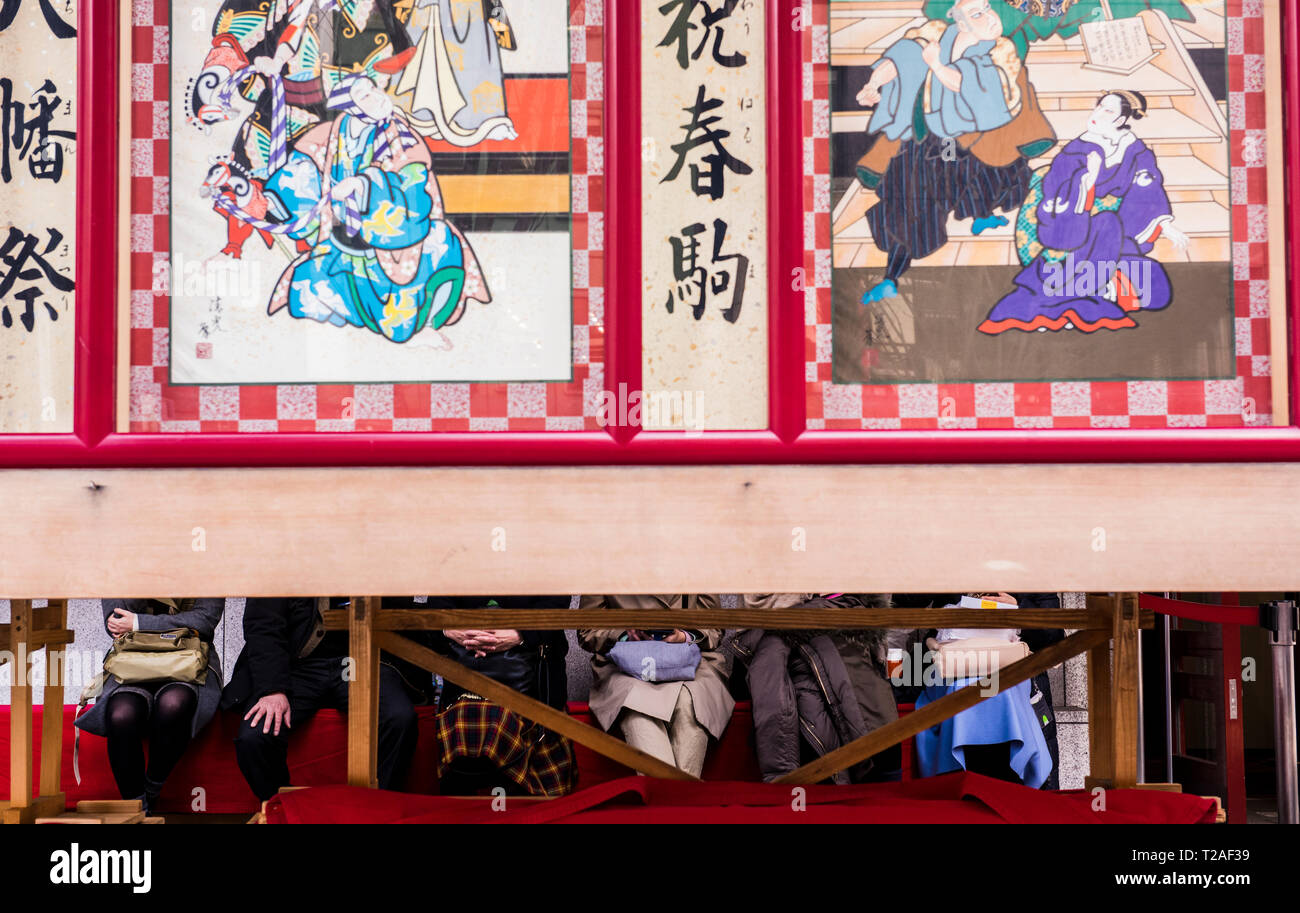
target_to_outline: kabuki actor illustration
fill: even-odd
[[[1088,122],[1088,130],[1067,145],[1033,181],[1030,197],[1021,209],[1016,235],[1018,255],[1028,266],[1016,277],[1016,288],[995,306],[979,330],[994,334],[1010,329],[1047,331],[1068,328],[1089,332],[1138,326],[1129,313],[1166,308],[1172,299],[1169,281],[1163,266],[1148,255],[1162,232],[1180,249],[1186,249],[1188,238],[1173,223],[1172,209],[1154,153],[1132,132],[1132,123],[1146,116],[1146,100],[1138,91],[1121,90],[1103,95]]]
[[[213,384],[436,381],[567,380],[571,371],[571,308],[568,2],[560,0],[227,0],[216,9],[192,2],[173,3],[172,92],[186,113],[172,122],[172,382]],[[206,30],[192,39],[175,24],[201,22]],[[185,70],[184,60],[202,60],[197,70]]]
[[[834,381],[848,383],[1226,378],[1235,376],[1225,3],[1170,0],[877,0],[831,5],[832,307]]]

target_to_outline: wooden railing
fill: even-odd
[[[618,763],[651,776],[694,780],[690,774],[637,750],[617,738],[490,679],[401,635],[400,631],[469,628],[537,630],[591,628],[648,628],[680,626],[685,610],[557,609],[504,609],[458,610],[382,609],[382,597],[352,597],[348,609],[323,611],[328,629],[349,631],[355,676],[349,692],[348,783],[375,787],[379,651],[384,650],[495,702]],[[1065,628],[1077,631],[1064,640],[999,670],[999,687],[1011,687],[1081,653],[1087,652],[1090,766],[1086,786],[1127,787],[1137,786],[1138,684],[1138,630],[1153,626],[1153,615],[1139,611],[1137,593],[1089,594],[1085,609],[1017,609],[1013,618],[1017,628]],[[979,609],[788,609],[689,609],[690,627],[790,629],[916,628],[1006,628],[1010,620],[1002,612]],[[977,683],[938,699],[908,716],[881,727],[782,777],[780,782],[803,784],[818,782],[951,717],[986,698]]]
[[[46,607],[33,608],[32,600],[11,600],[11,622],[0,625],[0,664],[13,655],[11,694],[10,795],[7,802],[0,802],[0,823],[29,823],[37,817],[57,815],[65,810],[66,799],[61,789],[63,698],[62,652],[52,648],[70,644],[75,636],[66,626],[67,600],[51,599]],[[39,794],[32,795],[32,774],[35,748],[33,740],[33,703],[27,656],[47,648],[47,678],[44,688],[44,707],[56,712],[44,712],[42,717],[40,787]]]
[[[620,764],[654,777],[695,780],[694,776],[634,748],[615,737],[495,681],[402,635],[401,631],[467,628],[561,629],[675,627],[683,621],[683,610],[545,609],[420,610],[382,608],[382,596],[352,597],[346,610],[329,610],[327,598],[320,602],[327,629],[348,631],[355,676],[349,690],[347,776],[349,784],[376,787],[379,660],[381,649],[458,684]],[[1153,614],[1139,611],[1137,593],[1088,595],[1085,609],[1017,609],[1013,618],[1016,628],[1074,628],[1074,635],[999,670],[999,687],[1011,687],[1081,653],[1087,653],[1090,766],[1086,786],[1129,787],[1137,785],[1138,629],[1152,627]],[[10,799],[0,805],[0,822],[17,823],[62,813],[66,800],[61,788],[63,678],[53,678],[45,684],[45,706],[60,711],[42,715],[40,793],[32,795],[32,770],[34,759],[32,695],[24,663],[15,663],[11,703]],[[1005,628],[1011,620],[1001,612],[978,609],[787,609],[689,609],[691,627],[790,629],[917,628]],[[943,697],[783,776],[779,782],[802,784],[817,783],[961,712],[987,697],[975,683]],[[30,600],[12,600],[11,623],[0,625],[0,657],[51,649],[46,668],[54,669],[63,659],[50,648],[71,643],[74,633],[66,628],[66,600],[51,600],[47,608],[33,608]]]

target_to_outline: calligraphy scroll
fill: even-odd
[[[767,310],[764,3],[753,0],[644,0],[642,7],[643,215],[643,427],[653,430],[753,430],[767,427],[768,314]]]
[[[77,0],[0,0],[0,433],[64,433],[73,431],[74,337],[74,282],[76,207],[75,133],[77,69]]]

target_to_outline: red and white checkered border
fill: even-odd
[[[131,432],[580,431],[600,428],[597,417],[604,386],[604,25],[602,0],[571,0],[571,23],[584,28],[570,28],[573,234],[573,380],[560,383],[464,383],[201,386],[173,386],[168,383],[169,296],[153,291],[154,262],[169,260],[170,0],[127,0],[132,3],[131,48],[131,267],[129,428]]]
[[[1234,289],[1238,378],[1230,380],[1180,381],[1088,381],[1025,383],[836,384],[831,381],[831,197],[828,3],[824,0],[803,0],[804,18],[802,68],[804,139],[803,173],[806,289],[806,400],[808,429],[854,430],[871,429],[920,430],[942,429],[1131,428],[1262,426],[1272,425],[1266,175],[1264,148],[1265,128],[1264,0],[1226,0]],[[1252,149],[1250,162],[1242,158],[1246,149]]]

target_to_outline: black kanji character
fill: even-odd
[[[657,47],[668,47],[675,43],[677,60],[682,69],[687,69],[691,60],[698,60],[707,44],[711,31],[714,36],[712,55],[715,62],[725,67],[741,67],[747,63],[747,56],[739,52],[727,55],[722,54],[721,49],[725,28],[716,24],[730,17],[740,0],[722,0],[722,5],[715,10],[706,0],[670,0],[658,9],[661,14],[669,16],[676,7],[676,15],[667,33]],[[696,9],[702,9],[701,24],[704,29],[703,37],[692,54],[689,49],[690,32],[701,27],[691,22],[691,18]]]
[[[55,37],[62,39],[75,37],[77,33],[75,28],[62,20],[54,10],[49,0],[39,0],[41,11],[49,28]],[[6,30],[13,22],[22,4],[22,0],[2,0],[0,7],[0,32]]]
[[[701,117],[707,112],[721,107],[723,103],[720,99],[705,99],[705,87],[700,85],[694,106],[683,109],[693,116],[689,123],[681,125],[687,132],[682,142],[671,147],[678,157],[673,167],[660,183],[676,179],[690,152],[701,145],[711,144],[715,151],[700,158],[708,167],[704,170],[697,164],[690,165],[692,190],[699,196],[707,194],[714,200],[721,199],[724,187],[725,169],[729,168],[738,174],[747,175],[752,173],[752,167],[730,154],[722,145],[722,140],[732,135],[729,130],[715,130],[712,126],[721,120],[720,116]]]

